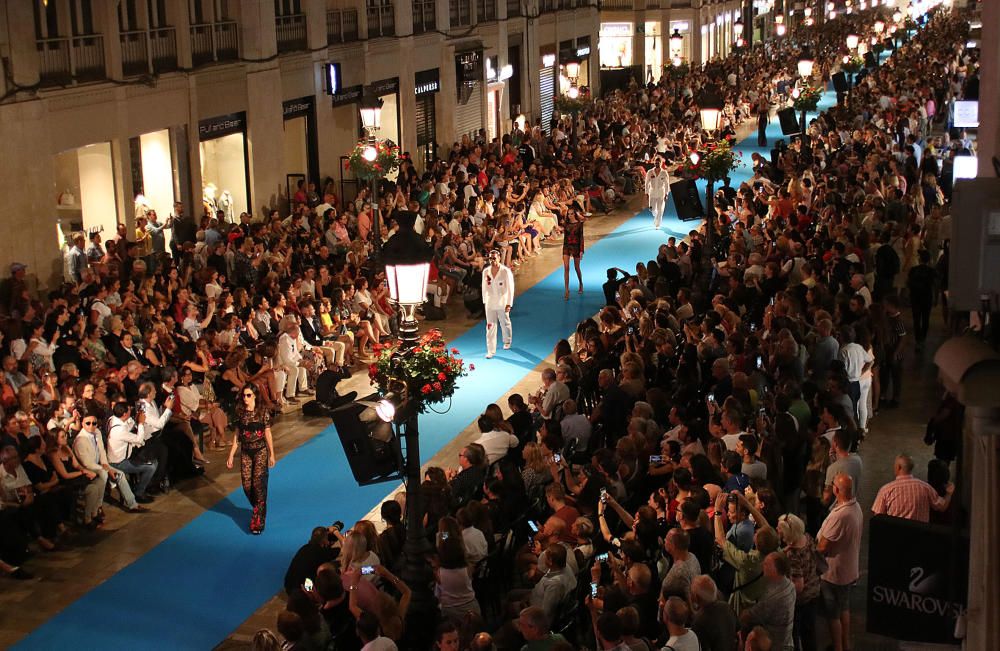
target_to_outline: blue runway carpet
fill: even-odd
[[[251,511],[241,489],[235,491],[147,553],[57,614],[17,645],[18,649],[98,648],[103,649],[210,649],[225,638],[281,588],[284,572],[294,551],[307,541],[311,528],[338,520],[350,523],[362,517],[390,491],[390,484],[360,488],[355,484],[338,438],[332,426],[281,459],[271,472],[267,528],[262,537],[251,536],[246,529]],[[632,272],[636,261],[655,258],[657,247],[671,235],[682,237],[696,224],[680,222],[669,200],[661,232],[653,232],[650,213],[645,210],[587,249],[583,260],[585,295],[577,295],[575,277],[571,277],[571,298],[564,302],[561,268],[517,298],[512,315],[514,336],[512,351],[500,350],[494,360],[485,360],[485,335],[482,323],[451,343],[475,369],[463,380],[447,414],[428,413],[420,418],[422,458],[428,459],[478,417],[485,405],[498,399],[552,352],[555,341],[572,333],[579,321],[596,313],[604,302],[601,288],[607,267],[620,266]],[[756,136],[741,144],[747,165]],[[771,144],[779,136],[772,124],[768,134]],[[746,172],[734,176],[734,185],[747,178]],[[86,563],[72,571],[88,572]],[[456,467],[457,458],[447,463]]]

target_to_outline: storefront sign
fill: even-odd
[[[310,96],[283,102],[283,118],[287,120],[308,115],[312,109],[313,105],[313,98]]]
[[[576,53],[576,58],[582,58],[586,57],[590,55],[591,50],[590,46],[581,47],[577,48]]]
[[[421,95],[431,93],[437,93],[440,89],[440,75],[438,68],[415,72],[415,95]]]
[[[241,133],[245,131],[246,127],[246,113],[240,112],[199,121],[199,140],[208,140],[221,137],[235,133]]]
[[[629,37],[633,35],[633,23],[601,23],[600,30],[600,37]]]
[[[956,621],[966,610],[969,551],[968,535],[956,535],[947,527],[926,524],[888,516],[876,516],[871,519],[868,561],[867,632],[903,640],[927,643],[958,644],[954,637]]]
[[[395,94],[399,92],[399,78],[397,77],[377,81],[368,85],[367,89],[373,96],[380,97],[386,95]]]
[[[332,105],[335,107],[352,104],[360,101],[365,88],[361,85],[354,86],[346,87],[339,92],[332,95]]]

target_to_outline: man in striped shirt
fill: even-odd
[[[895,460],[894,469],[895,479],[882,487],[879,491],[872,508],[873,513],[914,520],[925,523],[929,522],[931,509],[938,511],[944,511],[948,509],[954,490],[954,484],[948,483],[946,491],[946,495],[942,497],[927,483],[912,476],[914,464],[912,458],[907,455],[898,455]]]

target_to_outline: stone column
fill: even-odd
[[[95,29],[102,34],[106,74],[109,79],[119,80],[123,78],[121,43],[117,9],[117,3],[98,3],[95,12]]]
[[[315,50],[326,46],[328,42],[326,23],[326,13],[327,9],[325,0],[305,0],[302,4],[303,13],[306,15],[307,47],[311,50]]]
[[[1000,636],[1000,592],[997,588],[1000,583],[1000,564],[995,545],[1000,538],[1000,455],[997,450],[1000,445],[1000,410],[970,407],[966,410],[968,425],[964,438],[963,459],[965,463],[968,490],[966,503],[970,504],[970,555],[966,636],[963,647],[968,650],[993,648]],[[965,487],[956,487],[960,491]]]
[[[175,26],[175,34],[178,65],[180,69],[190,69],[193,65],[190,22],[190,14],[182,4],[167,4],[167,18],[169,24]]]
[[[979,177],[991,177],[995,175],[992,162],[993,156],[1000,155],[1000,2],[982,2],[981,7],[983,28],[981,41],[980,100],[979,110],[980,126],[977,138]]]
[[[14,29],[15,25],[26,26],[34,24],[32,0],[9,0],[7,11],[7,23],[10,53],[10,58],[13,63],[9,69],[15,85],[22,86],[34,86],[39,80],[40,62],[33,29]]]
[[[285,187],[282,133],[283,123],[281,96],[281,76],[278,59],[273,59],[266,62],[247,65],[247,97],[253,100],[248,102],[247,121],[247,141],[250,184],[250,211],[256,215],[265,207],[276,207]],[[240,18],[243,57],[252,60],[263,60],[274,56],[277,52],[274,5],[270,0],[253,0],[242,4]]]

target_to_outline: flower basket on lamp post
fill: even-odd
[[[393,382],[405,382],[411,396],[419,396],[418,412],[424,413],[429,405],[444,402],[454,395],[459,377],[467,375],[466,367],[456,348],[448,348],[439,329],[431,329],[420,337],[412,348],[401,359],[397,354],[400,350],[400,342],[383,345],[375,344],[376,359],[369,367],[370,383],[384,393],[391,391]]]
[[[799,96],[793,100],[793,108],[798,111],[804,112],[815,111],[822,96],[822,91],[819,87],[804,85],[799,88]]]
[[[346,164],[348,168],[355,177],[361,180],[370,181],[381,178],[399,168],[401,160],[398,146],[389,142],[377,140],[373,142],[359,141],[350,153]]]

